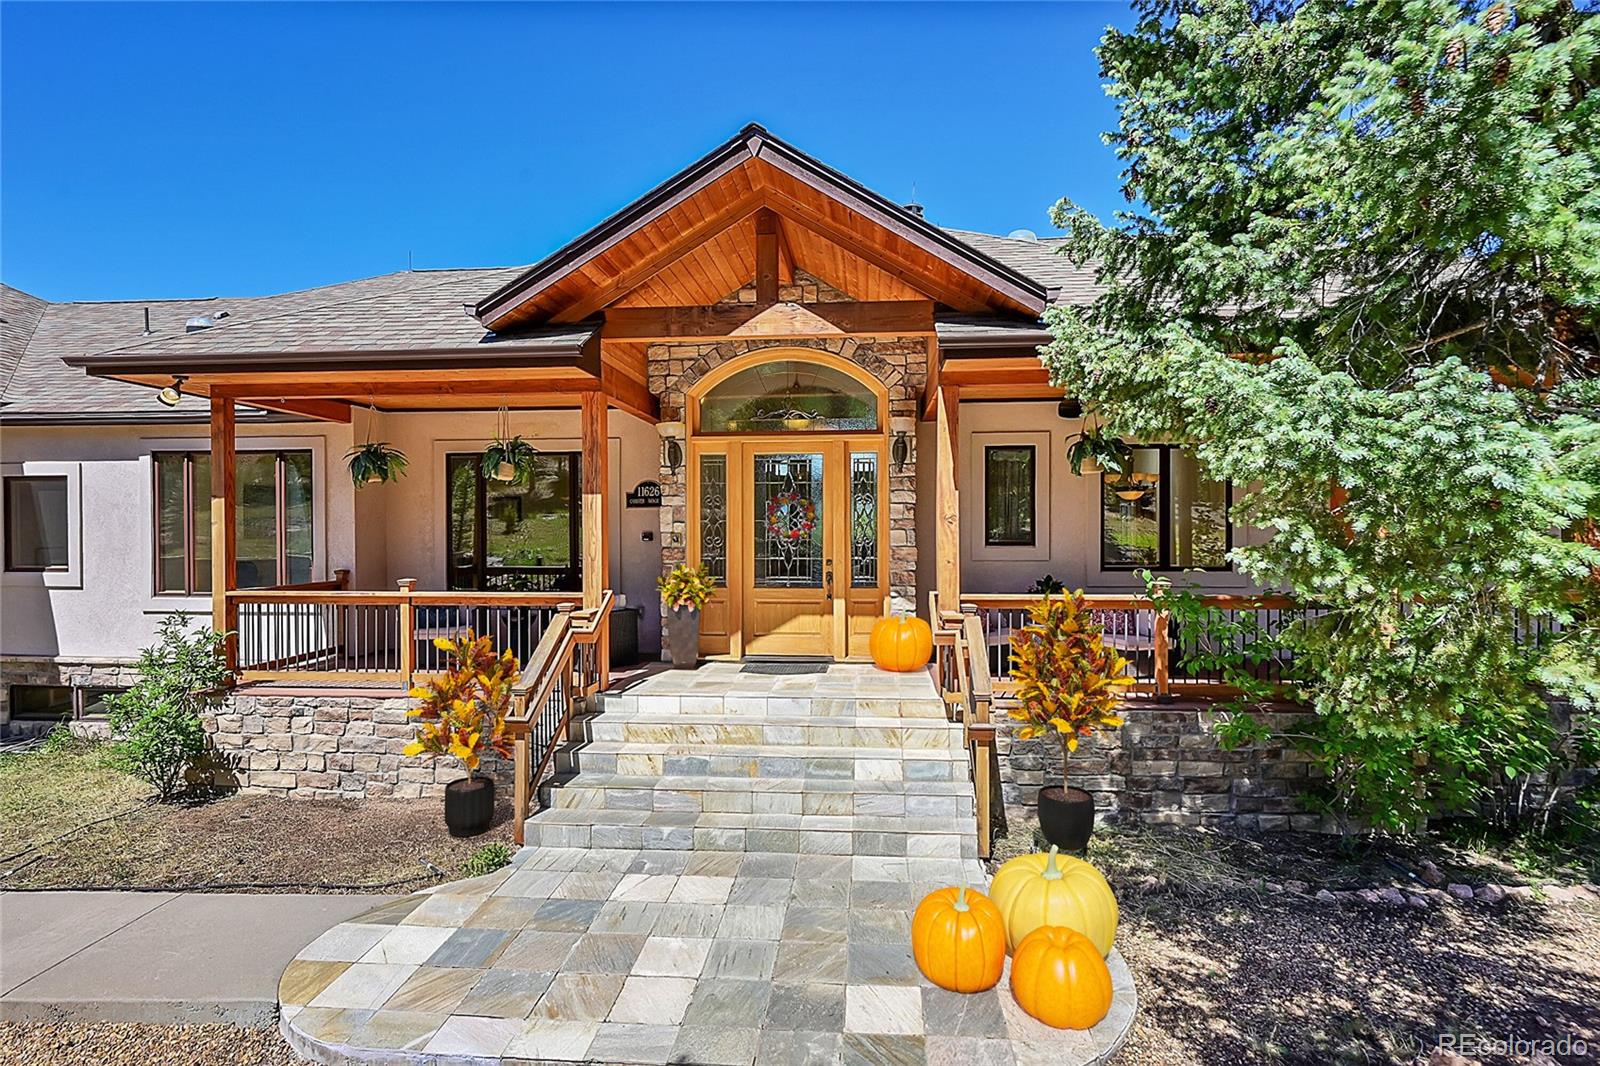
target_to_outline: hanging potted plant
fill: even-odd
[[[434,645],[449,656],[447,668],[408,694],[421,703],[407,712],[417,723],[417,736],[403,751],[407,758],[424,754],[456,757],[467,770],[469,776],[449,783],[445,790],[445,821],[453,836],[469,836],[487,830],[494,814],[495,780],[479,773],[482,758],[487,750],[509,759],[513,742],[506,730],[506,717],[519,672],[515,654],[509,649],[496,655],[490,637],[477,637],[469,630],[463,638],[435,638]]]
[[[373,407],[369,413],[366,442],[350,449],[345,457],[354,485],[359,488],[367,484],[375,484],[393,481],[404,475],[408,460],[403,452],[386,442],[371,440],[372,427],[377,415]]]
[[[526,484],[532,477],[537,449],[519,435],[510,435],[508,410],[500,407],[496,436],[483,453],[481,469],[485,478],[507,483]]]
[[[668,642],[673,667],[679,669],[692,669],[698,664],[701,611],[716,589],[714,580],[704,566],[690,566],[680,563],[658,580],[663,610],[668,620]]]
[[[1059,736],[1062,746],[1063,785],[1042,787],[1038,795],[1040,829],[1047,841],[1067,850],[1082,850],[1093,831],[1094,803],[1091,793],[1067,785],[1069,759],[1081,740],[1100,729],[1120,726],[1123,720],[1116,714],[1122,690],[1133,683],[1126,660],[1105,642],[1101,626],[1095,623],[1081,591],[1065,596],[1048,597],[1029,607],[1029,624],[1011,635],[1012,678],[1016,686],[1016,702],[1009,716],[1025,724],[1016,733],[1022,741],[1053,733]]]
[[[1087,428],[1069,439],[1066,454],[1072,473],[1076,476],[1110,473],[1116,475],[1125,475],[1132,470],[1132,448],[1119,438],[1106,433],[1102,426],[1092,430]]]

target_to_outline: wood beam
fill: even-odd
[[[756,270],[755,275],[756,303],[764,307],[778,302],[778,272],[779,248],[777,215],[770,208],[762,208],[755,213]]]
[[[871,302],[828,302],[804,305],[786,303],[763,307],[758,305],[666,307],[618,307],[606,309],[602,340],[646,343],[701,338],[861,335],[868,336],[912,336],[933,334],[933,302],[924,300]]]
[[[583,320],[632,290],[695,249],[748,217],[761,206],[761,193],[753,191],[737,199],[726,209],[685,230],[658,253],[620,274],[609,283],[595,288],[588,296],[551,316],[551,322],[569,323]]]
[[[234,400],[212,396],[210,403],[210,510],[211,584],[213,604],[213,631],[226,635],[225,656],[229,671],[237,669],[237,607],[226,594],[237,587],[236,448],[236,414]]]
[[[774,217],[779,249],[778,264],[778,275],[780,285],[789,285],[794,283],[796,269],[798,265],[786,231],[783,227],[781,217],[774,213]]]
[[[351,421],[351,406],[347,401],[307,399],[301,400],[273,399],[262,399],[258,398],[246,402],[251,406],[269,410],[295,414],[324,421],[346,423]]]
[[[940,368],[939,381],[959,386],[1012,384],[1021,385],[1050,385],[1050,374],[1037,356],[1015,356],[1009,357],[966,358],[953,357],[945,359]]]
[[[837,223],[796,200],[770,187],[763,192],[775,210],[787,220],[805,227],[918,290],[938,299],[956,310],[973,313],[993,311],[988,305],[971,294],[942,282],[923,271],[913,271],[885,254],[881,250]]]
[[[566,369],[563,373],[534,372],[510,370],[503,373],[439,375],[415,376],[403,371],[384,377],[333,375],[283,375],[251,380],[208,378],[191,381],[192,388],[209,395],[249,402],[286,399],[401,396],[495,396],[513,392],[552,392],[575,393],[600,389],[599,377]]]
[[[960,389],[942,383],[937,391],[936,414],[935,530],[936,582],[941,610],[950,611],[959,609],[960,584],[959,419]]]
[[[646,384],[612,365],[602,365],[602,390],[612,405],[655,425],[660,419],[658,398],[650,392]]]
[[[582,595],[584,608],[598,607],[609,584],[609,522],[608,465],[609,459],[607,401],[602,393],[584,394],[581,412],[582,457],[581,462],[582,494]],[[607,682],[609,633],[602,632],[596,645],[602,689]]]

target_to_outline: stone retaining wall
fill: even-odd
[[[299,797],[360,799],[370,797],[416,798],[441,795],[446,784],[466,775],[454,758],[406,757],[401,753],[416,731],[405,713],[411,701],[403,697],[264,695],[235,693],[221,711],[205,723],[230,770],[233,784],[246,789]],[[510,763],[490,757],[482,768],[510,788]]]
[[[1332,820],[1306,810],[1299,798],[1311,781],[1308,755],[1280,743],[1259,744],[1233,751],[1223,750],[1212,731],[1218,714],[1192,706],[1148,705],[1128,709],[1122,729],[1086,740],[1070,758],[1071,783],[1093,793],[1102,816],[1114,821],[1211,826],[1249,830],[1334,830]],[[997,734],[1001,791],[1009,813],[1033,819],[1039,787],[1061,784],[1061,744],[1054,736],[1022,742],[1014,736],[1019,724],[1002,716]],[[1275,733],[1303,716],[1285,711],[1257,716]]]

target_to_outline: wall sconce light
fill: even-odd
[[[663,438],[662,455],[662,465],[670,474],[675,476],[683,466],[684,456],[682,444],[674,437]]]
[[[187,379],[187,375],[175,375],[172,384],[161,389],[157,395],[158,402],[169,408],[174,408],[179,404],[183,396],[183,384]]]
[[[910,434],[903,430],[895,432],[891,446],[891,460],[897,473],[903,473],[912,458],[913,446]]]

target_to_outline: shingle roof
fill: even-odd
[[[206,418],[204,401],[188,398],[173,410],[154,403],[149,388],[85,374],[63,360],[112,353],[133,363],[143,356],[174,354],[220,358],[266,352],[309,357],[335,351],[398,353],[468,349],[536,352],[540,346],[571,346],[587,335],[586,326],[504,335],[487,333],[463,308],[525,273],[524,266],[399,272],[270,296],[173,300],[52,303],[0,284],[0,420],[8,422],[116,421],[194,421]],[[1056,253],[1061,238],[1023,239],[946,228],[947,234],[1047,288],[1053,303],[1088,303],[1098,294],[1092,265],[1077,266]],[[942,341],[977,343],[1026,338],[1028,323],[977,316],[941,315],[937,328]],[[212,328],[185,334],[190,317],[223,315]],[[144,334],[146,308],[150,316],[150,335]]]

